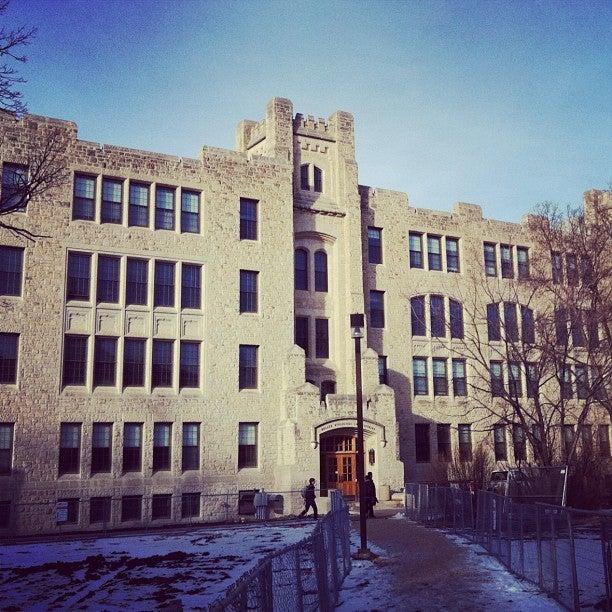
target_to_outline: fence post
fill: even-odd
[[[328,556],[331,564],[333,588],[333,599],[332,603],[335,605],[338,600],[338,594],[340,587],[340,581],[337,563],[336,536],[335,527],[332,521],[328,523],[329,545]]]
[[[564,510],[567,519],[569,538],[571,571],[574,608],[577,612],[580,610],[580,598],[577,573],[574,536],[573,531],[573,526],[572,515],[570,511]]]
[[[324,535],[321,529],[318,527],[313,535],[312,545],[313,555],[317,584],[317,592],[319,599],[319,609],[323,612],[327,612],[333,609],[329,602],[329,591],[328,584],[327,565],[325,557]]]
[[[519,511],[519,533],[520,541],[519,554],[521,570],[521,576],[525,577],[524,551],[524,526],[523,524],[524,506],[521,504],[518,505]]]
[[[538,581],[540,589],[544,590],[543,570],[542,553],[541,530],[541,517],[540,512],[542,507],[536,504],[536,534],[537,542],[538,564]]]
[[[555,529],[555,518],[554,511],[550,512],[551,521],[550,519],[551,527],[551,551],[552,559],[553,581],[553,585],[554,593],[558,598],[558,582],[557,559],[557,549]]]
[[[512,572],[512,517],[514,508],[514,504],[508,502],[507,520],[506,524],[507,532],[507,566]]]

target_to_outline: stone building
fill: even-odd
[[[26,211],[10,214],[10,222],[41,237],[31,242],[0,228],[0,534],[185,522],[214,514],[225,498],[225,513],[238,511],[238,493],[264,487],[267,491],[294,491],[315,475],[325,497],[327,488],[340,487],[347,495],[355,495],[355,363],[348,316],[353,312],[366,312],[367,340],[364,343],[363,368],[366,466],[377,484],[397,491],[405,481],[435,479],[437,453],[466,453],[480,433],[471,430],[464,406],[471,401],[464,382],[471,364],[458,357],[453,333],[437,333],[428,326],[420,335],[411,333],[411,298],[420,296],[423,318],[433,321],[432,310],[457,316],[470,274],[483,274],[483,240],[502,267],[510,261],[517,272],[530,252],[524,226],[484,219],[479,206],[458,203],[451,214],[409,207],[406,194],[358,185],[352,115],[338,111],[326,120],[294,115],[290,100],[274,98],[266,108],[265,120],[240,122],[234,151],[204,146],[198,159],[188,159],[78,140],[76,124],[32,115],[17,119],[1,114],[3,190],[29,165],[29,154],[52,131],[64,140],[65,168],[70,173],[65,185],[29,202]],[[286,494],[285,511],[294,509],[296,499]]]

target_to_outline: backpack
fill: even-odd
[[[304,486],[301,490],[300,492],[303,499],[306,499],[308,488],[307,486]]]

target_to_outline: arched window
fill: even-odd
[[[450,324],[451,338],[463,339],[464,335],[463,310],[460,302],[451,299],[449,300]]]
[[[411,326],[412,336],[426,336],[425,304],[425,300],[424,296],[417,296],[412,298],[411,299]]]
[[[327,259],[325,251],[320,250],[315,252],[314,257],[315,279],[315,291],[324,292],[328,291]]]
[[[434,337],[446,337],[444,299],[442,295],[430,295],[430,323],[431,335]]]
[[[318,167],[314,165],[314,191],[321,193],[323,190],[323,174],[322,170]]]
[[[308,290],[308,252],[304,249],[299,248],[295,250],[294,259],[294,283],[295,289],[304,290]]]
[[[300,167],[300,186],[302,190],[310,190],[309,177],[309,164],[302,164]]]
[[[535,343],[535,326],[533,310],[531,308],[521,305],[521,325],[522,339],[524,343],[532,344]]]

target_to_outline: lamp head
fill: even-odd
[[[350,315],[351,338],[363,338],[365,334],[364,327],[364,313],[354,313]]]

